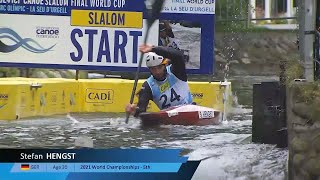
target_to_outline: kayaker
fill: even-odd
[[[165,46],[170,47],[175,49],[180,50],[179,44],[177,40],[174,37],[174,35],[170,26],[168,23],[160,23],[159,26],[159,46]]]
[[[164,29],[165,29],[166,33],[166,35],[172,38],[175,38],[172,28],[170,25],[170,22],[166,20],[164,20],[160,22],[159,25],[159,32]],[[163,26],[165,27],[162,27]]]
[[[187,62],[189,62],[189,50],[183,49],[180,46],[178,41],[176,40],[171,27],[168,21],[164,21],[160,23],[159,24],[159,36],[158,45],[161,46],[165,46],[173,48],[179,50],[183,51],[184,55],[184,60]]]
[[[183,56],[183,52],[172,48],[168,47],[157,46],[157,47],[144,44],[144,45],[139,46],[139,50],[143,53],[147,53],[146,56],[146,66],[150,69],[151,75],[143,84],[141,90],[137,93],[139,97],[137,105],[133,104],[128,104],[126,107],[126,112],[132,114],[136,117],[142,112],[146,112],[147,107],[150,99],[158,106],[160,110],[179,105],[188,104],[192,104],[192,98],[189,87],[187,81],[186,65]],[[170,63],[168,63],[168,59],[170,59]]]

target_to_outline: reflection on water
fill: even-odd
[[[75,139],[80,136],[85,136],[93,139],[95,148],[128,147],[157,148],[157,147],[168,148],[182,148],[184,153],[192,160],[206,159],[200,165],[193,178],[196,179],[285,179],[284,173],[287,155],[287,149],[279,149],[272,145],[255,144],[251,143],[251,139],[252,109],[250,103],[234,108],[228,120],[217,126],[175,126],[169,125],[151,128],[142,128],[138,119],[131,117],[128,124],[124,124],[125,118],[125,114],[107,114],[99,113],[77,114],[71,114],[72,119],[67,115],[63,115],[48,117],[42,117],[9,122],[3,121],[0,122],[0,148],[74,148]],[[239,102],[245,102],[246,96],[239,96],[239,92],[244,92],[241,86],[234,85],[233,88],[238,94]],[[250,88],[244,90],[251,95]],[[232,79],[235,84],[238,79]]]

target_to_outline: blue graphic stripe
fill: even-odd
[[[44,53],[52,49],[56,44],[48,48],[43,48],[39,43],[34,40],[30,38],[26,38],[24,39],[14,31],[12,29],[8,28],[0,28],[0,52],[7,53],[12,52],[19,48],[20,47],[22,47],[27,50],[34,53]],[[1,41],[3,39],[9,39],[15,42],[17,44],[11,45],[7,45]],[[32,43],[39,47],[34,47],[28,43]]]
[[[39,43],[34,40],[30,38],[26,38],[23,40],[27,40],[26,41],[34,43],[36,45],[41,49],[46,49],[44,47],[39,44]],[[19,42],[19,41],[8,35],[2,35],[1,37],[0,35],[0,39],[5,39],[6,38],[11,40],[17,43]]]

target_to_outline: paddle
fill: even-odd
[[[147,7],[147,28],[146,33],[144,39],[144,44],[146,44],[146,43],[150,28],[156,19],[158,19],[160,15],[160,11],[162,10],[162,6],[164,2],[164,0],[154,0],[151,6]],[[135,76],[135,79],[132,92],[131,94],[130,103],[131,105],[133,102],[139,76],[140,69],[142,62],[143,58],[143,54],[141,52],[141,54],[137,69]],[[126,115],[126,121],[124,122],[128,123],[130,114],[128,112]],[[147,1],[149,0],[145,0]]]

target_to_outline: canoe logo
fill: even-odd
[[[59,38],[59,36],[60,32],[58,27],[36,27],[36,37],[39,38]]]
[[[46,48],[42,46],[37,42],[34,40],[30,38],[23,38],[17,33],[13,30],[9,28],[0,28],[0,53],[9,53],[14,51],[21,47],[30,52],[35,53],[44,53],[49,51],[56,45],[53,45],[48,48]]]
[[[111,89],[100,89],[88,88],[86,91],[86,102],[89,103],[96,103],[111,104],[113,103],[114,95],[114,91]]]

